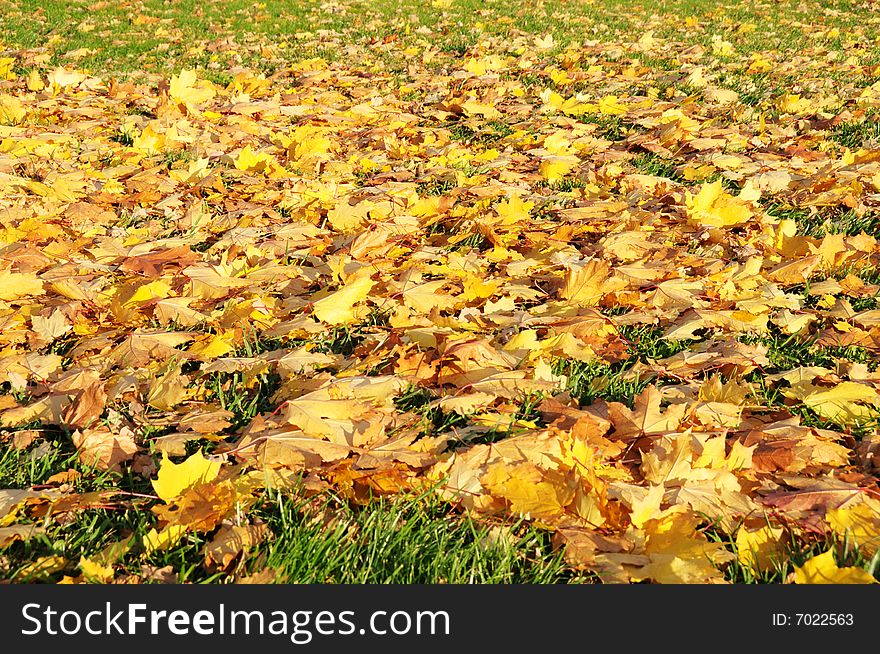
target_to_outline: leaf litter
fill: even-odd
[[[742,55],[720,34],[702,46],[645,33],[634,41],[559,43],[512,30],[507,37],[488,36],[459,57],[420,37],[407,52],[406,82],[376,63],[394,43],[375,44],[347,62],[313,58],[289,62],[270,75],[240,68],[222,85],[191,69],[130,82],[65,66],[50,67],[32,51],[15,51],[0,94],[0,415],[7,441],[38,424],[63,430],[84,466],[149,478],[155,526],[138,543],[118,542],[80,561],[44,556],[17,574],[106,583],[123,577],[116,567],[132,546],[146,555],[173,547],[190,534],[203,534],[205,566],[223,571],[269,536],[265,525],[247,515],[265,489],[290,488],[302,477],[311,493],[331,489],[354,502],[432,488],[454,507],[491,521],[522,517],[550,532],[570,564],[608,582],[717,583],[734,562],[758,576],[785,559],[787,544],[838,536],[876,564],[880,511],[876,460],[880,403],[877,224],[880,213],[880,143],[841,138],[842,127],[878,120],[880,85],[822,84],[826,40],[794,62],[768,51]],[[130,501],[124,492],[76,493],[66,477],[45,487],[0,490],[0,547],[41,536],[40,521],[65,520],[83,508]],[[870,571],[837,564],[831,549],[795,568],[792,582],[874,582]],[[725,84],[729,77],[783,76],[795,71],[806,81],[756,105]],[[637,56],[670,58],[673,71],[639,66]],[[144,578],[166,573],[144,564]],[[859,66],[856,54],[835,69]]]

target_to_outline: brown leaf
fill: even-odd
[[[6,548],[11,544],[18,541],[26,541],[35,536],[40,535],[45,533],[45,529],[32,524],[30,525],[16,525],[5,527],[0,527],[0,549]]]
[[[153,508],[153,512],[167,525],[178,525],[194,531],[210,531],[234,508],[236,495],[232,486],[227,482],[198,484],[188,489],[169,505],[160,505]]]
[[[173,566],[169,565],[160,567],[145,564],[141,566],[141,573],[143,581],[164,584],[178,584],[178,574],[174,570]]]
[[[89,466],[95,466],[100,470],[120,470],[120,464],[130,460],[139,449],[134,439],[134,432],[127,427],[123,427],[120,431],[115,433],[106,427],[102,426],[94,429],[85,429],[74,432],[71,437],[78,452],[80,461]]]
[[[214,566],[225,570],[239,554],[252,548],[264,540],[269,532],[265,524],[254,524],[241,526],[225,525],[220,528],[211,541],[204,546],[203,551],[205,562],[208,567]]]
[[[667,433],[677,431],[686,413],[687,406],[683,404],[672,404],[664,412],[661,408],[662,395],[654,385],[650,385],[636,398],[634,408],[631,410],[623,404],[615,402],[608,403],[609,418],[614,428],[614,436],[622,440],[632,440],[646,435]]]
[[[62,413],[62,420],[68,425],[81,429],[88,427],[94,423],[103,412],[107,398],[103,383],[94,383],[83,389],[71,405]]]

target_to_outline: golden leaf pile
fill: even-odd
[[[880,213],[880,146],[841,147],[830,138],[836,125],[875,117],[880,108],[879,84],[785,94],[771,111],[759,111],[720,83],[719,60],[736,56],[728,39],[693,46],[652,36],[616,46],[594,42],[560,49],[552,38],[514,34],[488,38],[458,58],[423,39],[409,56],[406,84],[373,60],[290,62],[269,77],[243,70],[224,86],[191,69],[135,84],[68,68],[38,69],[0,81],[0,383],[0,424],[10,436],[36,423],[66,429],[84,464],[130,471],[154,480],[156,525],[141,544],[147,553],[172,546],[188,533],[214,534],[204,554],[219,569],[265,537],[265,525],[249,523],[244,512],[262,490],[304,476],[311,491],[332,487],[356,502],[433,485],[452,504],[485,517],[524,516],[552,532],[570,562],[608,582],[720,583],[731,560],[760,573],[784,555],[786,542],[837,533],[872,557],[880,538],[878,470],[880,400],[877,217]],[[40,505],[61,513],[104,500],[49,490],[0,490],[0,543],[28,539],[38,530],[17,522]],[[794,582],[870,581],[870,575],[821,554],[796,569]],[[850,211],[875,229],[808,233],[783,207],[796,207],[812,221]],[[129,542],[79,563],[83,578],[107,582]],[[654,72],[622,52],[673,58],[676,66],[661,90]],[[804,342],[830,353],[821,365],[780,359]],[[744,76],[766,74],[776,64],[759,56],[732,63]],[[668,349],[660,355],[638,349],[649,333]],[[645,173],[644,162],[674,162],[674,173]],[[64,561],[35,561],[41,571],[60,569]],[[855,360],[833,354],[847,347],[864,354]],[[632,403],[611,388],[628,384]],[[737,544],[736,555],[710,533]]]

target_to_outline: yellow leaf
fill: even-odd
[[[27,541],[34,537],[45,534],[45,528],[32,524],[24,525],[19,524],[10,526],[0,526],[0,551],[15,542]],[[13,520],[18,518],[14,510],[11,514]],[[3,525],[7,520],[0,520],[0,525]]]
[[[485,75],[487,71],[486,63],[476,58],[468,59],[463,69],[476,75]]]
[[[144,550],[147,555],[172,547],[180,541],[186,532],[186,527],[182,525],[172,524],[159,533],[154,527],[145,535],[143,540]]]
[[[185,104],[190,110],[197,105],[208,101],[212,99],[216,93],[213,86],[208,82],[198,80],[195,71],[191,70],[182,70],[179,75],[172,76],[169,88],[169,96],[178,103]]]
[[[553,48],[556,44],[555,40],[552,33],[548,33],[543,37],[535,37],[534,40],[535,46],[539,49],[549,49]]]
[[[735,52],[732,45],[729,41],[723,40],[720,35],[714,35],[711,42],[713,54],[725,57],[733,56]]]
[[[77,85],[84,81],[88,77],[86,74],[76,71],[68,71],[62,67],[58,67],[50,73],[47,77],[48,84],[56,90]]]
[[[39,73],[36,69],[32,69],[28,75],[27,80],[27,86],[28,90],[33,91],[39,91],[45,88],[45,85]]]
[[[355,320],[354,306],[365,299],[375,284],[368,276],[361,275],[348,280],[342,288],[328,296],[317,301],[313,305],[313,313],[322,322],[333,325],[350,323]]]
[[[157,479],[152,481],[153,487],[159,497],[166,502],[178,496],[190,487],[200,483],[210,482],[218,475],[221,466],[220,462],[206,459],[200,450],[180,464],[176,464],[169,460],[167,454],[163,453],[163,459],[158,474]]]
[[[369,202],[365,201],[355,205],[351,205],[347,202],[341,202],[327,212],[327,220],[335,231],[342,233],[348,233],[356,231],[364,225],[368,218],[369,206]]]
[[[482,104],[472,101],[462,102],[460,106],[467,116],[480,115],[489,120],[501,119],[502,115],[497,109],[490,105]]]
[[[103,565],[85,557],[81,557],[79,563],[79,567],[87,581],[94,583],[108,583],[114,578],[114,570],[112,565]]]
[[[686,202],[688,217],[691,223],[705,226],[722,228],[742,225],[749,221],[753,216],[752,210],[746,202],[725,192],[721,180],[715,182],[703,184],[696,195],[686,193]]]
[[[572,480],[557,472],[545,471],[530,463],[508,466],[501,462],[491,465],[480,481],[491,494],[503,498],[509,502],[511,511],[530,517],[545,520],[560,516],[568,504],[574,499],[575,487]]]
[[[626,113],[627,110],[625,106],[619,103],[618,97],[614,95],[609,95],[602,98],[598,101],[598,105],[600,113],[608,115],[620,115]]]
[[[743,526],[737,531],[736,540],[737,555],[740,563],[756,572],[761,572],[773,569],[774,559],[778,560],[783,554],[781,545],[784,529],[764,526],[756,530],[748,530]]]
[[[574,164],[569,158],[557,157],[553,157],[542,161],[539,167],[539,171],[542,177],[549,183],[556,183],[565,177],[571,170]]]
[[[165,135],[154,131],[151,126],[147,125],[138,136],[133,139],[132,146],[135,149],[148,155],[158,154],[164,150],[166,145],[166,139]]]
[[[595,305],[601,300],[605,292],[604,288],[610,272],[610,266],[604,261],[597,259],[591,259],[578,268],[569,269],[566,274],[564,284],[560,292],[560,297],[574,305],[584,306]]]
[[[444,279],[421,283],[407,288],[403,293],[403,300],[405,305],[418,312],[424,314],[428,314],[433,308],[443,309],[448,308],[454,305],[456,301],[453,297],[437,292],[448,282]]]
[[[880,398],[875,390],[871,386],[850,381],[846,381],[837,384],[833,388],[822,390],[811,385],[808,393],[801,396],[802,402],[822,417],[836,422],[848,424],[867,420],[877,415],[876,409],[856,403],[861,402],[876,403]]]
[[[699,519],[691,512],[681,509],[667,513],[661,519],[647,521],[644,530],[647,537],[645,552],[650,558],[650,563],[642,568],[634,577],[638,580],[650,578],[659,583],[723,583],[723,576],[713,563],[717,564],[728,560],[733,556],[719,543],[710,543],[698,529]]]
[[[121,306],[127,309],[141,306],[156,299],[162,299],[167,298],[172,286],[162,280],[157,280],[140,286],[127,300],[123,301]]]
[[[795,567],[794,575],[795,583],[800,584],[871,584],[878,583],[876,579],[864,569],[855,567],[849,567],[839,568],[835,561],[833,549],[822,554],[815,556],[808,560],[800,567]]]
[[[565,131],[560,130],[545,138],[543,142],[543,148],[553,155],[559,156],[570,155],[573,151],[570,140],[567,137]]]
[[[655,519],[660,515],[660,507],[666,488],[662,485],[652,485],[645,495],[641,498],[633,501],[631,506],[630,519],[631,523],[637,528],[642,528],[648,520]]]
[[[68,563],[64,557],[55,555],[43,556],[38,558],[18,571],[13,578],[13,581],[27,582],[36,579],[43,579],[54,573],[61,571]]]
[[[41,279],[32,273],[17,273],[6,271],[0,271],[0,300],[9,301],[18,299],[24,297],[44,294],[43,283]]]
[[[0,94],[0,124],[5,125],[17,125],[23,121],[27,113],[23,104],[15,97],[4,94]]]
[[[235,559],[240,552],[248,550],[263,541],[268,533],[268,529],[264,524],[232,526],[222,526],[212,540],[204,546],[203,551],[207,562],[216,562],[221,567],[225,567]]]
[[[15,58],[5,57],[0,57],[0,79],[9,80],[15,79],[16,75],[13,69],[14,68]]]
[[[829,509],[826,513],[826,521],[836,533],[842,536],[846,536],[852,541],[869,557],[874,555],[880,547],[880,501],[867,497],[862,502],[854,505],[836,509]]]
[[[287,146],[289,157],[300,165],[317,160],[329,158],[330,153],[338,146],[330,136],[331,131],[326,128],[312,125],[302,125],[293,130],[289,137],[289,142]]]
[[[534,208],[534,202],[523,202],[522,198],[517,195],[513,195],[506,201],[496,205],[495,210],[501,218],[501,225],[517,225],[528,219],[530,211]]]
[[[779,98],[777,105],[782,112],[792,114],[798,114],[806,112],[813,106],[813,101],[808,98],[803,98],[799,95],[786,93]]]
[[[153,380],[147,398],[148,404],[160,410],[169,410],[178,405],[187,395],[186,385],[189,381],[187,377],[180,374],[180,367],[170,370],[160,377]]]
[[[238,155],[233,161],[234,166],[239,170],[251,173],[262,173],[271,178],[279,178],[285,176],[285,170],[275,157],[264,152],[255,152],[250,146],[246,146],[240,151]]]
[[[196,340],[188,350],[190,354],[197,356],[200,360],[207,361],[223,356],[234,349],[233,342],[235,335],[234,331],[228,330],[221,334],[213,335],[208,334]]]

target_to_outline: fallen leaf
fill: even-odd
[[[874,584],[879,582],[863,568],[849,567],[838,568],[832,549],[822,554],[813,556],[802,565],[794,568],[794,581],[798,584]]]
[[[200,450],[178,465],[174,463],[164,454],[156,479],[152,481],[153,487],[159,497],[166,502],[180,495],[185,491],[197,484],[210,482],[218,475],[221,465],[220,461],[213,461],[205,458]]]

